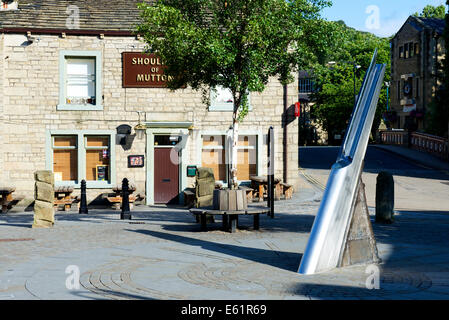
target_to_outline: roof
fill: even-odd
[[[441,35],[443,34],[445,27],[445,19],[431,18],[425,18],[414,16],[410,16],[407,20],[399,30],[394,37],[396,37],[402,30],[405,25],[408,24],[412,25],[413,27],[419,31],[421,31],[424,29],[432,30],[436,32],[436,34]]]
[[[19,0],[18,10],[0,11],[0,28],[7,31],[22,29],[37,30],[35,29],[48,30],[65,30],[73,32],[88,31],[109,31],[116,32],[131,33],[140,20],[140,16],[137,4],[143,2],[142,0]],[[67,21],[73,21],[70,16],[75,12],[73,8],[79,8],[79,27],[68,26]],[[145,2],[151,2],[154,0],[145,0]]]

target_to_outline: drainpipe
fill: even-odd
[[[288,130],[287,126],[288,118],[287,112],[288,106],[288,89],[287,84],[284,84],[283,89],[283,94],[284,110],[283,114],[284,116],[283,123],[284,121],[283,136],[283,177],[284,183],[288,183],[288,147],[287,143],[288,137]]]

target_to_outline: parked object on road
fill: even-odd
[[[394,180],[392,175],[389,172],[381,171],[377,177],[376,186],[376,217],[375,221],[379,223],[394,223]]]

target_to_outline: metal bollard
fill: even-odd
[[[79,214],[88,214],[87,200],[86,193],[86,182],[87,181],[83,180],[81,182],[81,198],[80,203]]]
[[[121,217],[120,215],[121,220],[122,220],[126,219],[131,220],[130,206],[129,203],[129,182],[127,178],[124,178],[122,182],[122,204]]]

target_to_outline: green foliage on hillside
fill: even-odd
[[[356,94],[358,95],[365,73],[369,66],[373,54],[376,48],[378,49],[377,63],[383,63],[388,64],[384,81],[390,81],[390,46],[388,38],[380,38],[370,33],[358,31],[348,27],[342,21],[335,22],[336,27],[334,43],[327,48],[325,56],[321,63],[316,65],[313,70],[316,80],[316,90],[311,97],[317,102],[312,112],[323,127],[329,134],[329,143],[332,144],[334,135],[344,133],[354,107],[354,64],[361,67],[355,71]],[[386,110],[386,86],[383,86],[373,127],[373,132],[379,127],[382,113]]]
[[[444,5],[436,6],[430,5],[426,5],[423,9],[421,13],[416,12],[416,13],[412,15],[415,16],[425,18],[432,18],[445,19],[446,9]]]

